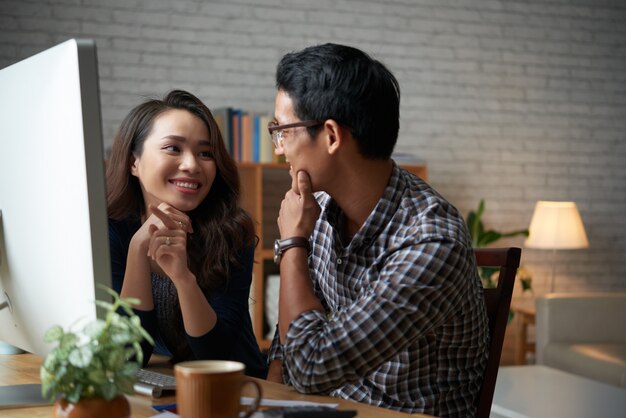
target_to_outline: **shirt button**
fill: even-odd
[[[340,258],[337,259],[337,264],[341,265],[342,263],[342,259]]]

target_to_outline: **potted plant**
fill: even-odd
[[[521,235],[528,236],[528,229],[518,230],[504,233],[493,230],[485,230],[482,218],[485,208],[484,199],[481,199],[477,211],[470,211],[467,217],[466,222],[472,241],[473,248],[478,248],[485,247],[492,243],[497,241],[502,238],[511,237]],[[497,270],[496,268],[483,267],[479,267],[479,272],[484,287],[489,288],[497,287],[492,278]],[[531,280],[530,275],[524,268],[519,268],[517,277],[521,279],[524,292],[531,289]],[[519,274],[523,271],[523,277]]]
[[[80,332],[65,331],[59,326],[52,327],[45,334],[44,341],[57,344],[55,348],[46,357],[40,371],[42,386],[42,395],[56,401],[53,414],[57,417],[130,417],[130,406],[123,394],[132,394],[136,374],[143,360],[143,354],[140,343],[144,338],[153,345],[152,337],[141,327],[139,318],[134,313],[131,307],[140,301],[130,298],[121,298],[114,290],[102,288],[113,297],[113,303],[98,300],[94,303],[106,310],[105,320],[97,319],[85,325]],[[117,313],[121,308],[128,316]]]
[[[517,236],[522,235],[527,237],[529,233],[527,229],[523,229],[504,233],[493,230],[485,230],[484,225],[481,219],[485,209],[484,199],[481,199],[477,211],[470,211],[467,217],[466,222],[472,241],[473,248],[487,247],[486,246],[497,241],[502,238]],[[478,267],[480,277],[485,288],[493,288],[497,286],[493,279],[498,277],[498,269],[489,267]],[[529,271],[522,266],[519,266],[516,277],[520,282],[522,286],[522,293],[529,291],[532,296],[532,277]],[[514,315],[512,309],[509,312],[508,322],[510,323]]]

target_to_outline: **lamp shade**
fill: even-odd
[[[529,248],[544,249],[574,249],[587,248],[589,244],[581,218],[575,202],[565,202],[537,201],[529,228],[529,235],[525,242],[525,246]]]

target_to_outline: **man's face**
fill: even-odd
[[[323,190],[323,186],[320,180],[323,179],[326,172],[327,155],[324,150],[324,142],[321,138],[324,132],[323,128],[317,138],[311,138],[306,127],[294,127],[282,130],[282,146],[275,150],[277,155],[284,155],[287,161],[290,165],[290,174],[292,178],[292,189],[297,190],[296,185],[297,173],[301,170],[305,171],[309,174],[312,183],[313,191],[318,191]],[[292,100],[286,92],[279,90],[276,95],[274,116],[277,124],[282,125],[300,122],[300,120],[295,114]]]

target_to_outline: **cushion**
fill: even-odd
[[[612,343],[596,344],[583,344],[551,343],[546,346],[544,353],[544,361],[546,365],[616,386],[626,388],[626,344],[616,344]]]

